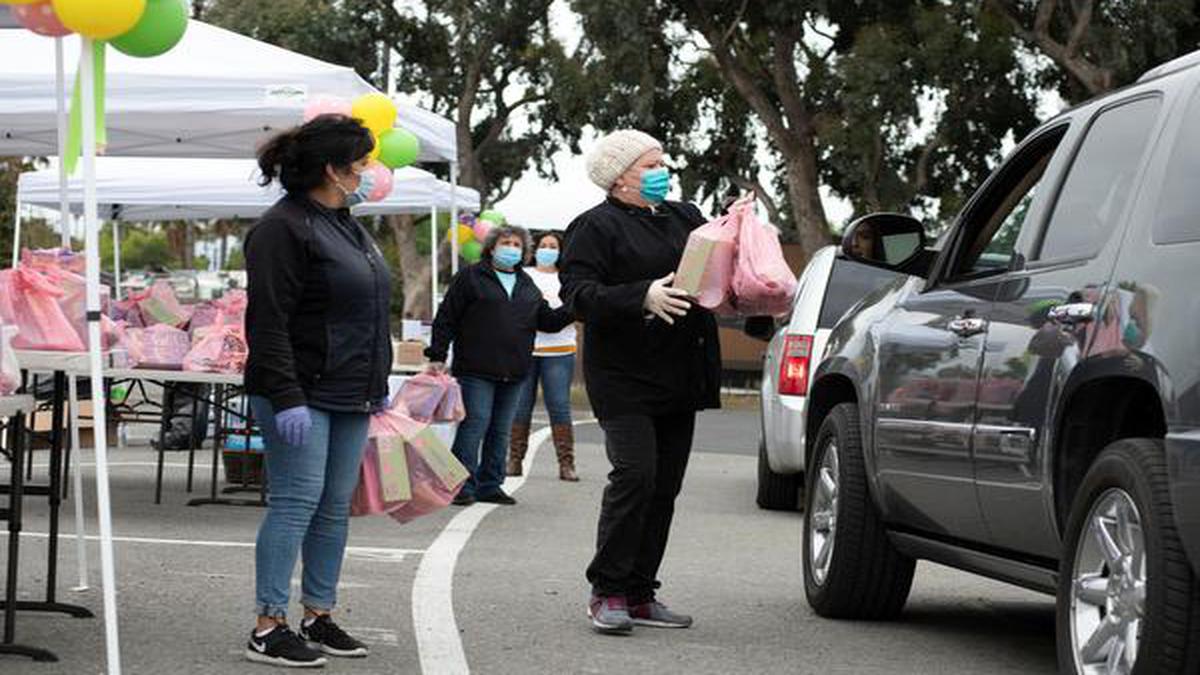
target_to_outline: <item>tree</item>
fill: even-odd
[[[1194,49],[1200,34],[1196,0],[1166,0],[1098,2],[1094,0],[983,0],[983,6],[1007,23],[1013,35],[1025,45],[1049,58],[1050,66],[1037,69],[1049,85],[1056,87],[1066,101],[1078,102],[1134,81],[1149,68]]]

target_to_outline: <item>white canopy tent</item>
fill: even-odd
[[[300,123],[306,102],[317,95],[351,98],[374,90],[349,68],[331,65],[192,20],[184,40],[170,53],[150,60],[131,59],[109,49],[106,84],[107,142],[100,150],[108,155],[179,157],[245,158],[252,156],[257,143],[277,131]],[[66,136],[66,100],[76,63],[81,74],[82,162],[82,203],[88,289],[89,374],[94,382],[103,379],[100,345],[99,236],[95,120],[96,83],[92,75],[92,41],[86,38],[46,39],[14,28],[7,6],[0,8],[0,156],[61,156]],[[103,393],[101,387],[92,387],[94,418],[101,567],[103,582],[107,672],[121,673]],[[455,125],[421,109],[399,102],[398,125],[416,134],[423,144],[419,161],[449,162],[452,182],[457,180]],[[69,217],[67,176],[59,173],[63,221]],[[451,191],[451,213],[457,217],[457,191]],[[433,281],[436,298],[437,279],[435,263]]]

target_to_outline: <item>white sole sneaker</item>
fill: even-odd
[[[323,668],[326,664],[328,660],[323,657],[313,661],[306,661],[304,662],[294,661],[281,657],[274,657],[258,652],[251,648],[246,648],[244,655],[247,660],[258,663],[280,667],[297,668]]]
[[[364,658],[370,655],[368,647],[363,647],[351,650],[340,650],[323,644],[309,641],[308,646],[327,655],[343,658]]]

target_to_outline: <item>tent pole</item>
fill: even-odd
[[[431,249],[431,303],[432,309],[431,320],[436,317],[438,306],[438,291],[439,287],[438,278],[439,274],[438,253],[439,244],[438,237],[437,214],[437,206],[431,206],[430,225]]]
[[[68,178],[65,163],[62,158],[65,154],[67,142],[67,113],[65,101],[65,62],[63,38],[58,36],[55,40],[56,56],[56,87],[57,143],[59,159],[58,168],[60,203],[61,248],[71,249],[71,226],[68,187]]]
[[[457,274],[459,265],[460,242],[458,241],[457,230],[459,219],[459,215],[457,199],[458,175],[458,163],[452,161],[450,164],[450,175],[451,191],[450,195],[451,225],[451,229],[454,233],[452,236],[452,247],[451,270],[452,274]]]
[[[95,82],[93,40],[83,37],[81,53],[83,166],[88,341],[95,441],[95,454],[103,600],[106,636],[107,671],[109,675],[120,675],[121,669],[115,586],[115,577],[108,467],[107,462],[107,424],[106,420],[101,352],[99,273],[99,239],[96,177]]]
[[[120,237],[119,219],[114,218],[112,221],[113,234],[114,264],[114,283],[115,299],[119,301],[122,297],[122,283],[121,281],[122,275]]]
[[[13,239],[12,262],[12,268],[14,269],[18,266],[19,260],[20,239],[21,231],[21,204],[19,200],[14,203],[14,230]]]
[[[74,511],[78,572],[79,583],[73,590],[84,591],[89,589],[88,576],[88,564],[86,540],[86,525],[84,511],[82,473],[82,453],[79,424],[79,405],[77,376],[72,372],[68,376],[68,385],[70,412],[71,447],[77,459],[72,469],[72,497],[74,501]]]

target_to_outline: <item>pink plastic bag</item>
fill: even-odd
[[[148,297],[139,302],[142,318],[146,325],[164,324],[178,328],[185,326],[190,318],[191,314],[191,308],[181,305],[170,283],[165,280],[158,280],[150,287]]]
[[[460,386],[452,376],[445,374],[436,375],[428,373],[421,373],[406,380],[399,391],[398,398],[405,406],[412,418],[425,422],[458,422],[465,418],[466,414]]]
[[[243,319],[248,305],[248,297],[246,291],[241,289],[232,289],[225,292],[223,296],[213,301],[216,306],[225,313],[227,317],[234,318]]]
[[[80,275],[84,275],[86,268],[86,259],[84,254],[61,248],[32,250],[23,248],[21,255],[21,266],[27,266],[39,271],[58,270],[68,271]]]
[[[679,265],[673,285],[688,291],[701,307],[716,310],[728,310],[736,251],[739,214],[733,212],[719,217],[692,231],[689,235],[683,256]]]
[[[68,320],[85,346],[89,341],[86,317],[87,307],[86,278],[65,269],[50,269],[45,274],[63,289],[63,293],[58,302]],[[112,321],[107,317],[109,290],[107,286],[101,285],[99,291],[102,315],[101,338],[102,350],[110,349],[116,339]]]
[[[181,370],[185,359],[191,348],[191,342],[187,332],[162,324],[142,329],[134,328],[126,330],[123,344],[127,350],[129,367],[163,370]]]
[[[242,324],[227,323],[224,315],[219,312],[214,323],[209,327],[198,329],[194,334],[197,339],[195,344],[183,359],[183,369],[187,371],[200,372],[239,373],[244,370],[248,354],[248,348]]]
[[[732,281],[733,300],[738,312],[744,316],[763,315],[781,315],[791,310],[797,284],[797,280],[783,255],[777,230],[772,225],[761,223],[755,215],[752,202],[746,202],[733,207],[740,214],[740,222],[736,260]]]
[[[7,325],[0,322],[0,396],[7,396],[13,394],[21,385],[21,371],[11,342],[17,333],[17,328],[11,325]]]
[[[412,446],[406,444],[405,449],[408,460],[409,478],[412,494],[412,499],[387,512],[388,516],[402,524],[445,508],[449,505],[462,487],[463,482],[449,488],[439,479],[425,461]]]
[[[59,351],[83,351],[85,347],[78,334],[66,317],[59,302],[65,294],[62,287],[45,274],[26,267],[20,267],[9,276],[6,290],[11,292],[11,310],[13,314],[11,323],[15,324],[19,331],[13,342],[14,347],[21,349]]]

